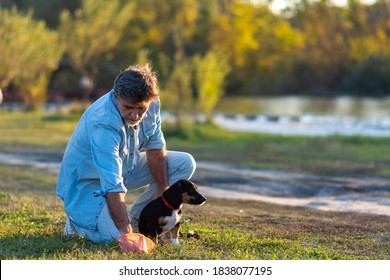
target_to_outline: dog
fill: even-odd
[[[158,241],[158,236],[170,231],[172,235],[172,244],[179,245],[178,239],[182,214],[182,210],[183,204],[201,205],[205,203],[206,198],[198,192],[197,185],[190,181],[182,179],[178,181],[163,192],[162,196],[161,196],[147,204],[142,211],[139,218],[139,229],[140,233],[152,239],[157,245]]]

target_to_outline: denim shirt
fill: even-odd
[[[124,185],[124,178],[130,174],[133,162],[134,140],[134,129],[125,124],[114,102],[114,93],[112,89],[111,91],[94,102],[83,114],[71,137],[65,150],[57,182],[57,194],[64,202],[65,211],[72,222],[78,226],[91,230],[95,230],[99,213],[106,202],[104,196],[109,192],[121,192],[126,193],[127,189]],[[158,100],[151,103],[143,121],[139,124],[138,143],[138,150],[160,149],[165,146],[165,140],[161,130],[160,109],[160,104]]]

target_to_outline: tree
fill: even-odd
[[[46,99],[47,88],[50,74],[56,69],[63,52],[59,40],[58,33],[47,29],[43,21],[37,21],[32,19],[32,14],[23,15],[18,12],[15,7],[10,10],[0,9],[0,36],[1,40],[0,49],[0,89],[12,84],[18,90],[25,104],[31,109],[39,109]]]
[[[83,0],[81,8],[77,10],[72,14],[68,11],[62,12],[60,19],[60,31],[62,43],[65,47],[66,56],[71,60],[74,68],[80,73],[84,88],[83,100],[87,101],[94,87],[94,82],[98,69],[98,64],[104,60],[110,59],[121,38],[126,27],[133,14],[133,6],[131,2],[126,2],[119,0],[113,0],[109,1],[101,0]]]
[[[291,83],[285,77],[291,75],[293,62],[292,61],[296,54],[301,50],[303,43],[302,34],[290,25],[288,21],[280,17],[275,16],[265,4],[252,4],[247,1],[232,1],[228,7],[228,12],[221,13],[215,20],[214,24],[210,33],[210,42],[213,47],[223,50],[227,56],[232,70],[229,75],[227,83],[227,94],[244,94],[259,95],[263,93],[277,92],[283,89],[282,84]]]
[[[135,2],[139,11],[135,16],[131,22],[132,28],[126,36],[129,41],[128,46],[134,50],[147,48],[154,63],[160,74],[160,86],[162,93],[161,98],[163,108],[172,110],[176,117],[177,125],[181,128],[183,112],[188,111],[193,103],[192,92],[192,69],[189,49],[194,35],[197,29],[197,21],[199,17],[200,4],[198,0],[181,0],[163,1],[155,0],[145,1],[139,0]]]
[[[163,93],[161,97],[164,107],[174,111],[178,127],[181,128],[183,111],[189,111],[193,102],[191,85],[192,79],[192,74],[190,60],[183,59],[175,62],[173,70],[169,76],[164,88],[162,89]]]
[[[230,70],[226,57],[220,52],[215,50],[211,50],[203,57],[197,56],[194,58],[195,78],[195,84],[197,95],[197,105],[198,111],[203,113],[206,119],[210,119],[210,115],[217,104],[220,98],[224,93],[224,82],[226,76]]]
[[[332,90],[336,90],[342,82],[343,78],[346,74],[350,50],[348,44],[348,33],[351,25],[346,21],[341,12],[341,8],[333,7],[329,0],[319,0],[321,1],[309,4],[305,0],[302,6],[294,19],[294,24],[302,31],[304,39],[304,48],[300,55],[296,55],[296,78],[304,87],[301,91],[311,91],[328,92]]]
[[[56,28],[59,23],[59,16],[62,10],[67,9],[74,11],[80,4],[80,0],[52,0],[48,1],[36,0],[2,0],[0,5],[4,8],[10,9],[14,6],[17,7],[18,11],[24,13],[32,11],[32,15],[35,20],[44,20],[46,24],[49,28]]]

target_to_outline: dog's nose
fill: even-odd
[[[206,198],[202,195],[198,194],[200,195],[195,199],[193,204],[200,205],[204,204],[206,200]]]

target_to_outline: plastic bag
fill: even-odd
[[[155,247],[155,243],[149,238],[139,233],[129,233],[123,235],[118,238],[119,244],[122,252],[129,252],[145,254],[146,253],[150,253],[153,249]]]

